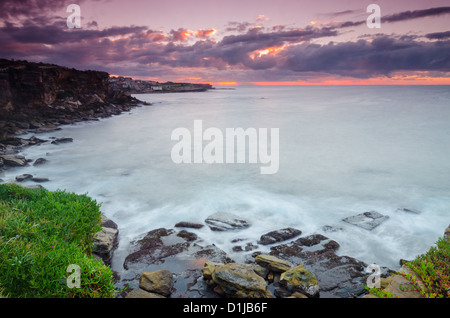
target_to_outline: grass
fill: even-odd
[[[425,298],[450,298],[450,239],[439,238],[434,247],[432,247],[425,253],[416,257],[413,261],[407,262],[405,265],[414,271],[420,277],[422,284],[414,277],[409,274],[399,273],[395,273],[402,275],[412,283],[415,291],[417,291]],[[369,288],[365,286],[370,294],[374,294],[381,298],[394,298],[397,296],[378,288]]]
[[[51,192],[45,189],[28,189],[15,184],[0,184],[0,297],[25,298],[66,298],[71,297],[110,298],[115,296],[112,270],[90,254],[95,234],[101,229],[101,218],[100,205],[86,195],[79,195],[62,191]],[[66,271],[70,264],[77,264],[81,269],[81,275],[80,288],[68,286],[67,282],[72,279],[71,272]]]

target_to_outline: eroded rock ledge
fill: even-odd
[[[202,228],[200,223],[178,222],[174,229],[161,228],[152,230],[131,244],[131,248],[123,263],[124,271],[118,282],[119,288],[130,287],[118,297],[146,297],[153,298],[158,292],[143,289],[140,282],[153,273],[163,270],[169,271],[171,279],[165,279],[171,284],[164,289],[171,291],[158,296],[176,298],[214,298],[218,297],[247,298],[283,298],[290,297],[309,298],[313,297],[334,298],[360,297],[367,293],[364,286],[370,273],[366,271],[368,264],[349,256],[338,256],[339,243],[319,233],[303,236],[301,229],[287,228],[271,231],[263,235],[247,252],[246,261],[238,263],[216,246],[207,242],[188,229]],[[233,215],[220,219],[221,231],[241,231],[251,225]],[[217,231],[217,222],[211,222],[211,217],[204,221],[213,231]],[[388,268],[382,267],[382,277],[386,277],[392,272]],[[270,246],[270,252],[260,252],[259,245]],[[232,224],[245,226],[231,226]]]

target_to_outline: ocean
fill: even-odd
[[[320,232],[341,244],[337,254],[351,256],[368,263],[399,269],[399,259],[411,259],[423,253],[441,237],[450,220],[450,86],[238,86],[233,89],[215,89],[208,92],[134,95],[139,99],[153,104],[136,108],[128,113],[96,121],[63,126],[61,130],[37,135],[41,139],[71,137],[74,142],[57,145],[46,143],[24,149],[23,154],[30,159],[45,158],[49,160],[45,165],[6,170],[2,178],[5,182],[14,181],[16,175],[27,173],[51,179],[43,185],[49,190],[64,189],[71,192],[86,193],[102,204],[101,211],[119,225],[119,247],[113,259],[113,269],[120,271],[130,243],[150,230],[163,227],[172,228],[180,221],[203,223],[208,216],[217,212],[233,213],[249,221],[250,226],[239,231],[219,232],[210,230],[208,226],[198,229],[189,229],[205,241],[216,245],[238,261],[250,252],[234,252],[231,241],[238,237],[245,243],[256,243],[260,236],[270,231],[290,227],[302,230],[302,236]],[[238,163],[224,160],[175,163],[172,153],[178,142],[171,136],[178,127],[192,133],[192,144],[205,146],[211,142],[194,136],[196,122],[201,122],[203,131],[223,132],[223,141],[216,144],[214,155],[219,158],[222,145],[225,159],[227,129],[240,128],[279,133],[266,150],[277,167],[275,173],[261,174],[261,167],[266,165],[260,159]],[[390,217],[371,231],[343,222],[343,218],[373,210]],[[248,140],[246,151],[252,146],[265,146]],[[335,231],[324,231],[326,225],[340,229]],[[268,250],[270,246],[260,246],[260,251]]]

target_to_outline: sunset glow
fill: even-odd
[[[0,7],[0,14],[3,22],[0,26],[0,57],[52,63],[75,68],[99,70],[136,78],[156,78],[162,82],[191,76],[217,83],[257,83],[261,85],[360,85],[436,84],[448,85],[450,77],[450,29],[448,25],[450,7],[445,0],[436,0],[431,4],[425,1],[395,1],[381,0],[377,2],[381,9],[381,27],[374,28],[368,24],[367,4],[357,0],[314,2],[285,0],[282,7],[274,2],[258,2],[257,11],[253,0],[244,2],[235,0],[211,5],[210,1],[200,0],[195,6],[180,2],[177,6],[140,0],[131,0],[127,10],[123,10],[123,2],[112,0],[107,2],[80,0],[83,24],[80,29],[68,29],[66,23],[67,13],[60,1],[50,2],[46,5],[38,5],[32,1],[14,2],[7,0]]]

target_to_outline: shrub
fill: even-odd
[[[101,229],[101,218],[100,205],[86,195],[79,195],[62,191],[51,192],[45,189],[29,189],[13,184],[2,184],[0,188],[0,283],[2,294],[11,297],[43,297],[115,297],[112,270],[90,254],[95,234]],[[80,288],[68,288],[67,281],[72,272],[65,272],[70,264],[77,264],[81,269],[81,281]]]

